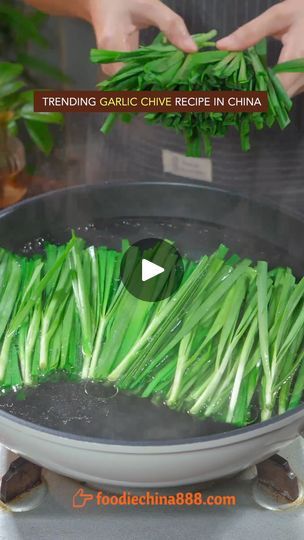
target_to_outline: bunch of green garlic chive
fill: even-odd
[[[304,388],[304,277],[298,282],[289,268],[270,269],[264,260],[254,265],[251,260],[228,254],[228,248],[221,244],[212,255],[204,255],[196,262],[183,257],[184,275],[181,285],[171,297],[157,302],[148,302],[133,297],[120,281],[120,264],[129,243],[123,240],[121,251],[103,247],[87,247],[83,240],[74,236],[67,245],[46,245],[43,254],[28,258],[0,249],[0,392],[40,384],[53,372],[63,372],[76,379],[101,381],[115,385],[119,390],[158,402],[200,418],[209,417],[241,426],[282,413],[301,404]]]
[[[226,112],[174,112],[145,114],[144,118],[150,124],[161,125],[183,135],[185,139],[187,156],[201,157],[203,144],[205,155],[210,156],[212,152],[212,140],[216,137],[225,137],[232,126],[239,132],[242,151],[250,150],[250,130],[253,125],[258,131],[278,123],[281,129],[286,128],[290,122],[289,113],[292,107],[292,103],[276,75],[285,72],[304,72],[304,58],[279,64],[272,68],[267,66],[267,55],[266,40],[242,52],[217,51],[214,39],[217,34],[216,29],[209,32],[192,36],[199,50],[188,55],[170,44],[161,32],[151,45],[141,47],[135,51],[125,52],[91,49],[91,62],[101,64],[121,62],[125,64],[117,74],[99,84],[98,88],[103,91],[225,91],[266,91],[268,95],[268,112],[244,112],[240,113]],[[129,124],[137,113],[110,113],[101,128],[102,133],[108,134],[118,117]]]

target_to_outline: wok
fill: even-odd
[[[39,387],[26,390],[21,397],[12,392],[0,398],[0,442],[10,449],[49,469],[76,479],[102,484],[139,487],[160,487],[192,484],[233,474],[272,455],[304,431],[304,405],[267,421],[236,429],[232,426],[211,421],[198,421],[185,414],[175,412],[142,399],[121,394],[100,384],[88,383],[79,384],[60,379],[50,380]],[[0,213],[0,245],[19,252],[28,253],[39,251],[45,241],[62,242],[68,240],[72,228],[91,243],[119,247],[122,237],[134,241],[147,237],[168,238],[174,240],[181,253],[194,257],[211,252],[221,241],[242,256],[267,259],[271,265],[290,265],[297,275],[303,274],[304,248],[304,217],[293,215],[281,209],[200,183],[168,183],[145,182],[121,185],[82,186],[40,196],[12,207]]]

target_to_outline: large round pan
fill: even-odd
[[[199,482],[235,473],[270,456],[299,435],[304,429],[304,405],[279,417],[241,429],[211,421],[203,422],[152,404],[148,400],[122,395],[112,395],[101,386],[52,380],[39,387],[27,390],[21,401],[13,393],[0,397],[0,442],[9,448],[54,471],[78,479],[96,483],[126,486],[171,486]],[[118,246],[121,238],[128,238],[132,241],[151,236],[173,239],[182,253],[195,257],[204,252],[210,253],[222,241],[242,256],[267,259],[271,265],[290,265],[296,274],[303,275],[304,249],[304,220],[278,209],[206,185],[194,183],[145,183],[95,187],[80,187],[48,194],[19,204],[0,214],[0,245],[17,251],[30,252],[39,250],[44,240],[59,242],[67,241],[72,227],[91,243]]]

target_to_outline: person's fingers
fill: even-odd
[[[158,0],[149,3],[145,17],[147,23],[157,27],[163,32],[171,43],[184,51],[189,53],[197,51],[197,47],[192,38],[183,19],[173,11]]]
[[[138,35],[135,31],[132,35],[127,33],[127,28],[125,27],[114,25],[109,21],[108,21],[101,26],[95,26],[97,45],[99,48],[104,49],[118,51],[129,51],[138,47]],[[106,64],[102,66],[102,70],[106,75],[111,76],[118,72],[123,67],[123,63],[116,63],[114,64]]]
[[[128,44],[129,50],[134,50],[138,49],[139,45],[139,31],[134,31],[133,33],[128,36]]]
[[[109,41],[107,45],[101,47],[109,50],[126,51],[131,51],[137,49],[139,45],[139,32],[135,32],[129,35],[125,35],[121,40],[117,40]],[[123,63],[116,63],[114,64],[105,64],[102,66],[102,70],[106,75],[111,76],[115,75],[124,65]]]
[[[298,76],[298,74],[294,73],[281,73],[277,75],[282,85],[288,94],[289,96],[289,92],[292,87],[293,87]],[[291,59],[291,53],[290,49],[288,45],[287,45],[282,48],[278,61],[278,64],[285,62]]]
[[[287,94],[291,97],[293,96],[296,89],[298,88],[302,85],[303,73],[302,75],[301,73],[302,77],[295,73],[282,73],[277,75],[279,79]]]
[[[121,63],[115,63],[111,64],[105,64],[101,66],[102,72],[109,77],[111,77],[117,73],[123,66],[123,64]]]
[[[303,91],[304,83],[304,74],[302,73],[279,73],[281,74],[276,74],[289,97],[293,97]]]
[[[299,58],[303,58],[304,52],[303,38],[304,26],[302,22],[301,24],[293,25],[285,35],[283,41],[284,45],[279,56],[278,64]],[[304,79],[303,73],[281,73],[277,75],[281,83],[290,97],[291,97],[299,93],[303,85]]]
[[[235,32],[217,41],[217,46],[219,49],[230,50],[242,50],[256,44],[266,36],[279,34],[290,25],[291,15],[287,1],[275,5],[256,18],[237,29]]]
[[[288,94],[291,98],[296,96],[304,92],[304,77],[302,73],[302,77],[297,81],[295,85],[290,88]]]

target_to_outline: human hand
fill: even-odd
[[[300,58],[304,58],[304,0],[286,0],[275,5],[256,18],[239,28],[233,33],[217,42],[217,48],[227,50],[242,50],[256,44],[263,38],[268,36],[272,36],[278,39],[282,42],[282,48],[278,63]],[[277,75],[284,87],[290,97],[294,96],[304,91],[304,73],[283,73]]]
[[[159,0],[89,0],[89,18],[95,30],[98,47],[110,50],[131,50],[137,48],[139,43],[139,30],[152,26],[158,27],[166,36],[171,43],[186,52],[195,52],[197,48],[190,35],[182,18],[167,7]],[[103,71],[108,75],[112,75],[120,69],[121,65],[117,64],[109,64],[103,67]]]

